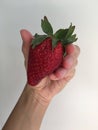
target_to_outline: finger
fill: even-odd
[[[28,55],[30,45],[33,37],[31,33],[28,31],[24,29],[20,31],[21,37],[23,41],[22,47],[22,51],[25,57]]]
[[[70,45],[65,46],[65,52],[68,54],[72,54],[74,52],[75,48],[76,47],[72,44],[68,44]]]
[[[62,67],[58,68],[55,72],[50,75],[50,79],[53,80],[58,80],[63,78],[64,76],[68,71],[68,69],[70,69],[74,63],[73,57],[70,55],[66,55],[68,56],[64,57],[64,60],[62,64]]]
[[[71,68],[67,70],[69,71],[67,73],[65,76],[68,76],[70,73],[71,72],[75,69],[78,63],[78,60],[76,59],[73,64]]]
[[[68,68],[68,69],[61,67],[55,71],[55,72],[50,75],[50,79],[53,80],[59,80],[65,77],[66,76],[68,76],[75,68],[78,63],[78,60],[77,60],[73,63],[72,67]]]
[[[67,69],[70,69],[72,67],[73,63],[75,63],[77,59],[78,55],[79,57],[80,52],[80,48],[78,46],[74,45],[74,47],[73,46],[72,44],[72,46],[70,45],[67,46],[67,50],[68,54],[63,58],[62,66]],[[75,48],[73,49],[69,49],[72,48]],[[69,55],[69,53],[70,53],[70,54]]]
[[[58,79],[54,73],[53,73],[49,75],[50,80],[58,80]]]
[[[69,71],[71,72],[62,79],[64,79],[66,83],[70,81],[74,76],[76,71],[74,68],[73,70]]]
[[[23,41],[24,46],[28,47],[29,46],[31,42],[33,37],[31,33],[28,31],[24,29],[23,29],[20,31],[21,37]]]
[[[66,69],[70,69],[72,66],[74,62],[74,60],[73,56],[69,55],[65,56],[63,59],[62,66]]]
[[[75,49],[73,53],[70,55],[73,55],[74,58],[77,58],[78,57],[80,53],[80,49],[79,46],[75,45],[75,47],[74,45]]]
[[[62,78],[60,81],[62,85],[58,85],[60,91],[64,88],[69,81],[74,77],[75,73],[75,69],[71,71],[70,74]],[[58,82],[59,84],[59,79]]]
[[[53,80],[59,80],[63,78],[67,73],[67,69],[65,69],[62,67],[61,67],[58,69],[53,73],[49,75],[50,79]]]
[[[73,71],[78,63],[78,60],[75,60],[71,68],[71,65],[70,68],[66,68],[68,69],[61,67],[58,69],[53,73],[49,75],[50,79],[53,80],[59,80],[65,77],[65,76],[69,75],[70,72]]]
[[[70,68],[75,68],[78,64],[78,60],[76,59],[74,62],[72,67]]]
[[[72,44],[68,45],[65,47],[65,48],[67,52],[68,55],[64,57],[64,60],[62,64],[62,67],[58,69],[53,73],[49,75],[50,79],[53,80],[58,80],[63,78],[68,72],[69,71],[73,69],[74,67],[75,69],[75,65],[76,66],[78,62],[77,63],[77,58],[75,56],[79,54],[80,51],[78,46],[76,46]]]

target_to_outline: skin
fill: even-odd
[[[71,44],[65,47],[65,49],[67,52],[67,56],[63,58],[63,60],[62,67],[60,68],[54,73],[44,78],[39,84],[35,86],[30,86],[27,82],[24,89],[16,105],[11,113],[2,130],[39,130],[41,126],[42,121],[46,111],[50,103],[54,96],[60,92],[62,92],[61,91],[73,77],[75,74],[75,68],[78,62],[77,58],[78,58],[80,51],[79,47],[75,45]],[[23,42],[22,46],[22,50],[24,57],[24,62],[26,70],[27,70],[28,57],[30,44],[32,40],[33,36],[32,35],[29,31],[25,30],[21,30],[20,32]]]

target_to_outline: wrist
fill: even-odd
[[[16,105],[7,121],[4,127],[3,126],[3,130],[9,130],[7,129],[12,130],[16,129],[19,130],[39,130],[45,113],[49,104],[48,102],[44,102],[40,97],[38,94],[36,94],[30,86],[26,85],[26,86],[23,91]]]
[[[34,129],[35,130],[35,129],[38,130],[40,129],[41,123],[43,119],[45,113],[48,107],[49,103],[50,102],[47,102],[42,98],[38,92],[34,91],[34,89],[28,85],[26,85],[22,94],[22,97],[24,97],[23,102],[24,106],[23,104],[24,114],[25,116],[28,120],[30,126],[32,126],[32,130]],[[32,124],[33,121],[33,126]]]
[[[50,100],[49,100],[40,94],[40,90],[35,88],[34,88],[28,84],[27,83],[24,89],[25,96],[27,103],[29,99],[29,103],[30,101],[31,103],[35,102],[43,107],[47,107],[50,103]]]

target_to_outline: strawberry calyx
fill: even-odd
[[[46,16],[43,17],[45,18],[41,20],[41,27],[44,33],[45,33],[44,35],[40,35],[36,33],[34,36],[34,39],[32,41],[32,48],[34,48],[45,40],[45,39],[50,37],[52,40],[52,48],[56,47],[56,46],[58,43],[60,41],[64,47],[66,45],[74,42],[77,41],[78,38],[76,38],[76,34],[73,34],[74,30],[75,30],[75,26],[72,25],[72,22],[69,27],[70,28],[65,29],[61,29],[57,30],[54,34],[53,31],[53,30],[52,26],[48,20]]]

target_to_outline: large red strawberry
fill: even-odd
[[[66,29],[60,29],[53,34],[53,29],[51,25],[46,16],[45,16],[43,20],[41,21],[41,25],[42,29],[46,35],[41,35],[35,34],[34,38],[30,47],[29,53],[28,64],[27,75],[28,83],[33,86],[37,84],[46,76],[52,73],[62,64],[63,56],[65,56],[66,53],[64,49],[64,46],[71,43],[75,42],[77,40],[76,35],[75,33],[73,36],[73,34],[75,27],[75,26],[70,25],[70,27]]]

